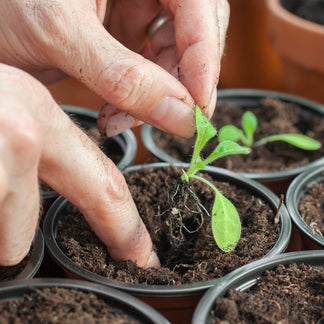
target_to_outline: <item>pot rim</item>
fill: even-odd
[[[288,21],[291,24],[296,28],[299,29],[306,29],[311,32],[314,33],[324,36],[324,25],[319,24],[300,17],[294,14],[288,10],[281,4],[281,0],[267,0],[267,3],[268,7],[273,14],[274,15],[278,17],[279,19]]]
[[[219,281],[218,285],[211,288],[206,292],[199,302],[195,310],[191,324],[211,323],[210,312],[216,299],[225,295],[226,292],[230,289],[234,289],[243,291],[251,287],[256,284],[258,279],[266,270],[271,269],[280,264],[286,265],[292,263],[305,263],[322,268],[324,269],[324,251],[320,250],[312,250],[308,251],[301,251],[285,253],[255,261],[231,272],[226,278],[224,277]]]
[[[121,160],[116,164],[120,171],[124,169],[128,166],[132,164],[136,156],[138,146],[136,137],[131,129],[126,129],[121,133],[111,137],[120,147],[123,153]],[[95,111],[82,107],[70,105],[60,105],[61,108],[66,112],[82,116],[88,117],[93,119],[95,124],[97,120],[99,113]],[[52,190],[46,192],[42,192],[41,195],[43,199],[49,199],[56,198],[60,195],[56,191]]]
[[[57,287],[69,289],[76,289],[85,292],[91,292],[107,302],[111,301],[117,304],[118,308],[124,309],[127,314],[131,315],[135,314],[147,323],[156,323],[167,324],[170,322],[153,308],[146,303],[131,295],[113,288],[88,281],[62,278],[33,278],[35,279],[21,280],[14,280],[0,283],[0,299],[5,299],[10,300],[14,298],[19,297],[26,293],[33,292],[35,288],[40,289],[48,287]]]
[[[217,97],[218,102],[229,100],[248,100],[246,99],[256,100],[267,97],[277,98],[277,99],[288,102],[292,102],[301,106],[305,109],[311,110],[324,116],[324,105],[317,102],[313,101],[294,95],[276,91],[245,88],[237,88],[233,89],[222,89],[218,90]],[[258,181],[268,181],[290,179],[294,177],[310,167],[321,165],[324,161],[324,156],[305,165],[293,168],[287,170],[267,172],[236,172],[239,174],[250,179]],[[170,156],[155,144],[153,133],[154,127],[148,124],[143,124],[141,131],[141,137],[144,144],[149,151],[158,158],[163,161],[166,161],[170,163],[180,163],[184,162]]]
[[[61,209],[69,202],[63,197],[59,197],[50,208],[45,217],[43,228],[45,243],[49,253],[59,265],[71,273],[77,276],[91,281],[96,282],[129,292],[137,295],[150,296],[186,296],[204,292],[209,288],[217,283],[220,278],[218,278],[207,281],[191,284],[185,284],[178,286],[165,286],[137,284],[129,284],[113,279],[109,279],[78,266],[68,257],[63,252],[58,245],[56,241],[57,228],[56,227],[56,220]],[[213,167],[207,167],[205,172],[210,172],[223,179],[235,182],[236,184],[251,188],[262,197],[276,210],[279,204],[279,198],[269,189],[255,181],[240,176],[230,171],[224,169]],[[280,213],[281,228],[277,242],[275,244],[265,257],[282,253],[288,245],[291,233],[291,220],[284,204],[282,207]],[[144,168],[160,168],[166,166],[170,166],[170,164],[165,162],[131,166],[125,169],[123,173],[139,171]],[[190,164],[182,163],[174,165],[177,167],[188,167]]]
[[[294,223],[302,233],[303,233],[313,242],[320,246],[324,249],[324,237],[317,233],[313,233],[313,231],[309,225],[305,222],[299,211],[299,205],[302,198],[305,194],[308,188],[312,185],[324,181],[324,163],[320,166],[316,166],[302,173],[292,181],[288,188],[286,196],[286,204],[288,212]]]

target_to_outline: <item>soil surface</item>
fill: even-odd
[[[282,5],[288,10],[299,17],[319,24],[324,25],[324,4],[323,0],[283,0]]]
[[[242,227],[242,233],[239,242],[233,251],[226,253],[217,248],[211,230],[211,212],[214,199],[214,193],[210,187],[195,179],[191,181],[190,187],[179,181],[181,170],[173,168],[163,168],[158,170],[148,169],[144,171],[125,174],[126,180],[140,214],[149,232],[162,265],[160,269],[144,269],[137,267],[135,263],[128,261],[116,262],[111,259],[107,252],[106,248],[90,228],[79,211],[71,205],[67,216],[63,217],[59,223],[57,241],[62,250],[78,265],[91,271],[106,277],[123,281],[129,283],[138,283],[154,285],[178,285],[186,283],[200,282],[221,277],[240,266],[264,256],[274,245],[278,238],[279,225],[274,223],[276,213],[263,198],[258,197],[255,192],[249,192],[244,188],[238,187],[232,183],[215,181],[206,174],[201,175],[211,180],[214,184],[236,207],[241,219]]]
[[[324,323],[324,271],[304,264],[299,265],[293,264],[288,266],[280,265],[275,269],[270,271],[266,271],[256,285],[247,291],[243,292],[234,290],[230,290],[225,298],[221,298],[216,301],[213,313],[213,324],[230,323],[230,324],[255,323],[262,324],[277,323],[286,324],[291,323],[302,324],[302,323],[313,324]]]
[[[14,266],[0,266],[0,282],[6,281],[14,279],[22,272],[25,267],[27,263],[30,258],[32,251],[32,247],[31,249],[25,258],[18,264]]]
[[[324,118],[320,115],[307,112],[300,107],[292,103],[288,103],[271,98],[267,98],[260,101],[259,105],[250,109],[256,116],[258,121],[258,126],[254,137],[256,141],[266,136],[275,134],[292,133],[300,133],[314,138],[322,142],[322,148],[316,151],[305,151],[281,141],[269,143],[253,149],[251,153],[247,155],[233,155],[227,156],[213,162],[213,165],[237,172],[244,172],[249,173],[279,171],[298,167],[320,158],[324,155]],[[168,134],[156,129],[154,137],[157,145],[167,153],[177,159],[189,163],[192,155],[195,138],[185,139]],[[243,113],[247,109],[231,104],[217,106],[211,122],[217,129],[225,125],[232,124],[241,128],[241,120]],[[203,155],[207,157],[214,149],[218,143],[217,136],[207,143],[203,151]]]
[[[316,232],[323,236],[324,236],[324,182],[320,183],[314,184],[310,186],[305,194],[302,198],[300,202],[299,209],[300,213],[304,220],[312,229],[314,233]]]
[[[122,310],[111,307],[103,300],[99,299],[95,294],[83,292],[75,289],[70,289],[54,287],[50,288],[37,289],[33,292],[24,296],[24,298],[18,300],[0,301],[0,323],[32,323],[36,324],[53,323],[89,324],[96,323],[115,323],[117,324],[140,323],[133,320],[125,314]]]

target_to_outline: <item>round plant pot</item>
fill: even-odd
[[[98,299],[102,300],[113,309],[120,311],[131,320],[137,323],[164,324],[169,323],[164,317],[155,310],[143,302],[128,294],[105,286],[90,282],[66,279],[61,279],[48,278],[44,279],[16,280],[0,284],[0,303],[5,301],[22,300],[24,296],[46,288],[63,288],[69,290],[76,290],[87,294],[90,293],[94,294]],[[68,300],[62,300],[60,304],[73,304],[73,298]],[[74,305],[81,307],[81,305],[76,301]],[[15,314],[17,311],[18,306],[15,306]],[[45,293],[41,296],[46,298]],[[56,302],[57,297],[52,300]],[[74,313],[79,311],[74,309]],[[48,298],[47,303],[51,300]]]
[[[14,266],[5,267],[1,267],[1,276],[3,278],[0,282],[16,279],[29,279],[34,277],[39,269],[42,263],[44,255],[44,249],[45,245],[42,231],[39,227],[36,234],[31,248],[30,255],[27,255],[18,265]]]
[[[225,48],[221,63],[221,70],[219,84],[219,88],[256,88],[263,89],[282,90],[282,71],[280,58],[270,42],[267,32],[266,15],[267,15],[266,0],[251,0],[247,1],[235,0],[229,0],[230,10],[230,18],[226,38]]]
[[[189,323],[191,319],[194,309],[202,295],[209,288],[218,283],[219,279],[215,279],[191,284],[175,285],[166,285],[131,284],[118,280],[110,279],[92,272],[81,267],[71,260],[63,251],[60,247],[57,241],[58,229],[58,223],[66,217],[67,213],[67,207],[71,204],[64,198],[60,196],[50,208],[45,218],[43,228],[46,245],[50,254],[53,258],[65,271],[69,277],[77,278],[95,282],[125,291],[141,299],[156,309],[173,323]],[[252,180],[245,178],[227,170],[213,167],[207,167],[205,171],[215,179],[232,183],[245,189],[269,203],[273,211],[277,210],[279,203],[279,198],[272,192],[262,185]],[[277,241],[269,250],[266,256],[276,255],[284,252],[288,244],[291,232],[291,222],[284,204],[280,211],[280,228]],[[154,163],[150,164],[131,166],[124,170],[125,175],[131,173],[153,168],[153,172],[163,167],[170,167],[169,163]],[[176,164],[177,167],[187,168],[189,164]]]
[[[324,251],[301,251],[297,252],[286,253],[272,257],[253,262],[234,271],[219,281],[218,285],[210,289],[203,297],[200,301],[196,309],[193,317],[192,324],[203,324],[212,323],[212,310],[216,300],[225,296],[229,289],[234,289],[243,292],[256,285],[260,277],[265,271],[270,270],[279,265],[288,265],[292,263],[309,265],[323,269],[324,263]],[[271,301],[269,299],[269,308],[274,305],[270,305]]]
[[[265,98],[271,98],[278,99],[284,102],[296,104],[301,107],[303,115],[313,114],[319,118],[324,118],[324,106],[300,97],[280,92],[254,89],[227,89],[225,90],[219,90],[218,93],[217,105],[221,106],[226,104],[233,104],[245,110],[251,110],[251,111],[259,105],[261,100]],[[323,156],[307,164],[285,170],[266,172],[239,172],[239,174],[246,177],[257,181],[266,186],[278,195],[285,193],[290,183],[297,175],[313,166],[321,165],[324,161],[324,157]],[[157,159],[171,163],[183,162],[165,152],[165,151],[158,146],[155,140],[155,128],[145,123],[142,128],[142,140],[144,144],[148,149]],[[184,142],[183,147],[186,146],[186,149],[192,148],[192,143],[188,141],[187,146]],[[217,107],[214,115],[217,117]],[[170,140],[168,145],[172,146],[172,142]],[[305,151],[307,155],[309,151]]]
[[[302,245],[303,249],[324,249],[324,237],[313,229],[304,219],[301,214],[300,209],[300,204],[302,199],[305,195],[307,191],[312,185],[324,182],[324,162],[322,165],[314,167],[304,172],[297,177],[290,185],[287,191],[286,201],[286,205],[293,222],[298,229],[301,234],[302,240]],[[313,206],[313,208],[320,208],[320,206]],[[324,217],[322,213],[322,223],[324,219]]]
[[[137,150],[137,141],[135,136],[132,130],[128,129],[121,133],[117,135],[110,138],[106,138],[102,144],[102,148],[107,155],[109,158],[109,153],[105,152],[105,147],[109,147],[110,150],[112,150],[111,155],[113,153],[115,162],[120,170],[132,164],[135,158]],[[90,129],[97,130],[97,122],[98,112],[93,111],[85,108],[67,105],[61,105],[61,107],[66,113],[70,115],[72,119],[86,131]],[[59,195],[57,192],[49,188],[41,193],[43,204],[43,213],[46,213],[49,207],[53,202]]]
[[[280,57],[281,57],[283,69],[283,81],[285,91],[293,93],[324,103],[324,94],[322,86],[324,82],[324,62],[323,58],[324,48],[324,26],[301,18],[286,9],[297,5],[297,0],[267,0],[268,16],[268,30],[270,41]]]

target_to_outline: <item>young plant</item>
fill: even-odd
[[[268,136],[254,142],[254,134],[258,124],[256,116],[250,111],[247,111],[243,114],[241,123],[242,125],[242,130],[233,125],[225,125],[219,130],[218,139],[220,143],[224,141],[231,140],[235,142],[241,140],[242,143],[249,148],[256,147],[263,145],[269,142],[278,141],[283,141],[288,143],[298,148],[305,150],[318,150],[321,146],[320,142],[310,137],[300,134],[289,133],[287,134],[277,134]]]
[[[190,177],[191,178],[199,179],[211,187],[215,192],[215,198],[211,218],[213,238],[220,249],[226,252],[231,251],[236,245],[240,237],[241,231],[241,222],[237,210],[229,200],[221,194],[221,192],[211,183],[207,180],[195,174],[206,167],[206,165],[217,159],[229,154],[246,154],[250,153],[250,149],[246,147],[242,147],[233,141],[229,140],[226,140],[220,143],[208,157],[204,159],[199,154],[207,142],[217,134],[217,131],[203,114],[198,106],[196,106],[196,119],[197,137],[195,142],[193,154],[189,168],[186,172],[183,170],[182,180],[189,182]]]

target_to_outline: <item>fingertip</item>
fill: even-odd
[[[190,106],[178,99],[174,97],[164,97],[153,109],[150,118],[152,125],[166,132],[183,137],[188,138],[194,135],[195,129],[195,115],[194,111]]]

